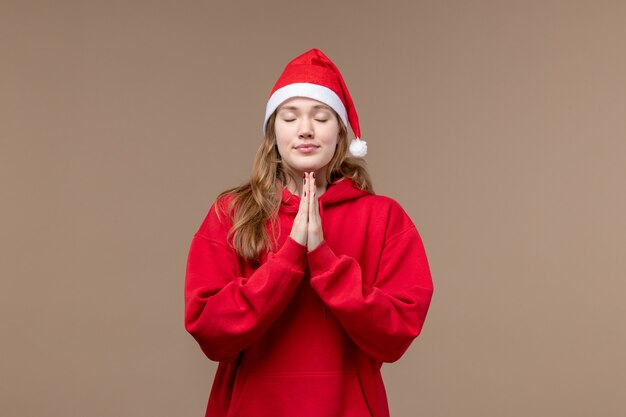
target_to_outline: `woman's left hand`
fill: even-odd
[[[305,173],[305,188],[308,200],[308,220],[307,247],[309,252],[316,248],[324,240],[321,219],[319,212],[319,205],[317,193],[317,189],[315,179],[314,172]]]

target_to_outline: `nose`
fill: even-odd
[[[308,139],[313,138],[313,133],[314,133],[312,121],[308,118],[304,117],[301,121],[299,125],[298,136],[299,138],[304,139]]]

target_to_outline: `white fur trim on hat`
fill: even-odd
[[[367,153],[367,143],[359,138],[356,138],[351,141],[349,148],[350,153],[354,156],[357,157],[364,157]]]
[[[293,83],[276,90],[270,97],[266,106],[265,118],[263,126],[264,134],[268,119],[280,104],[289,99],[295,97],[304,97],[317,100],[331,107],[339,116],[347,128],[350,127],[345,107],[338,95],[332,90],[324,86],[310,83]]]

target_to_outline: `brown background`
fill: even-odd
[[[183,328],[183,279],[190,239],[219,191],[246,180],[259,141],[265,99],[287,60],[313,47],[321,48],[340,66],[354,97],[371,153],[366,157],[378,192],[396,198],[413,218],[424,239],[437,289],[423,333],[399,362],[383,366],[393,416],[463,417],[468,416],[625,416],[626,286],[626,4],[621,1],[414,1],[402,3],[328,2],[74,1],[1,1],[0,5],[0,164],[2,205],[0,405],[5,416],[202,416],[215,368]]]

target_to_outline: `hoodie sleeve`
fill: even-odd
[[[234,250],[227,245],[228,226],[218,219],[213,205],[201,226],[192,239],[187,262],[185,284],[185,328],[194,337],[207,357],[215,361],[228,361],[236,359],[240,352],[266,331],[287,305],[304,275],[306,252],[307,248],[289,237],[277,253],[270,252],[265,262],[249,277],[238,276],[236,271],[239,260]]]
[[[412,342],[420,333],[428,311],[433,292],[433,285],[429,267],[421,237],[413,224],[403,210],[397,206],[395,211],[401,220],[389,222],[398,225],[387,233],[374,282],[369,288],[364,287],[361,267],[355,259],[345,255],[336,256],[326,240],[307,254],[312,286],[358,346],[371,357],[382,362],[394,362],[400,358]]]

